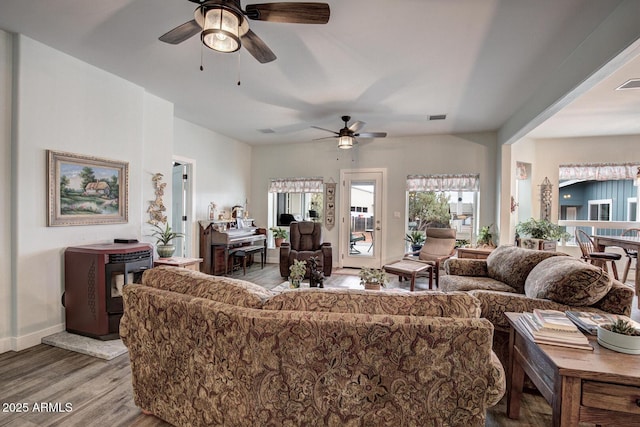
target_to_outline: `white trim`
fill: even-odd
[[[60,323],[60,324],[18,337],[9,337],[0,341],[0,353],[11,351],[20,351],[37,345],[41,343],[42,338],[65,330],[65,323]]]
[[[610,221],[612,220],[612,199],[599,199],[597,200],[588,200],[588,219],[592,221]],[[600,220],[600,206],[603,205],[608,205],[609,207],[609,216],[607,220]],[[591,206],[594,205],[598,205],[598,219],[594,220],[590,219],[591,210]]]
[[[627,197],[626,210],[626,220],[629,221],[635,221],[639,218],[635,218],[631,219],[630,217],[631,211],[631,204],[634,203],[636,204],[636,216],[638,216],[638,209],[637,211],[638,206],[637,201],[637,197],[629,197],[628,199]]]

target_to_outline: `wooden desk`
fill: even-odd
[[[174,266],[188,269],[196,271],[199,271],[199,266],[203,259],[201,258],[191,258],[175,257],[170,258],[162,258],[154,260],[154,267],[159,266]]]
[[[505,313],[511,326],[509,345],[509,365],[507,369],[507,416],[515,420],[519,417],[520,405],[525,372],[552,408],[553,426],[569,427],[576,426],[580,422],[621,427],[637,426],[640,419],[640,360],[639,356],[618,353],[600,346],[595,340],[595,336],[589,335],[593,351],[566,348],[549,345],[538,345],[525,336],[524,330],[517,320],[519,313]]]
[[[467,259],[486,259],[495,248],[457,248],[457,257]]]
[[[607,246],[614,246],[626,249],[636,250],[640,252],[640,237],[626,236],[611,236],[593,235],[594,244],[598,251],[604,252]],[[635,292],[638,299],[638,308],[640,308],[640,269],[636,264],[635,273]]]

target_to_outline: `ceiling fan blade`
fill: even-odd
[[[160,41],[171,44],[178,44],[190,38],[201,31],[200,25],[193,19],[169,31],[160,37],[159,38]]]
[[[246,14],[250,19],[273,22],[309,24],[325,24],[329,21],[330,13],[329,5],[325,3],[301,2],[294,2],[290,3],[284,2],[275,2],[277,3],[256,4],[246,5]]]
[[[387,132],[366,132],[364,133],[360,133],[353,135],[363,138],[383,138],[387,136]]]
[[[310,126],[313,128],[329,132],[334,133],[334,134],[339,135],[339,133],[332,130],[327,129],[315,126]]]
[[[246,48],[253,57],[261,63],[267,63],[275,60],[276,56],[260,37],[256,35],[253,31],[249,29],[245,35],[241,37],[241,41],[242,45]]]
[[[317,138],[313,139],[313,141],[325,140],[330,139],[334,139],[338,137],[335,136],[331,136],[327,137]]]
[[[366,123],[362,121],[357,121],[353,123],[347,128],[353,132],[356,132],[362,128],[366,125]]]

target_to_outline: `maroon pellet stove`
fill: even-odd
[[[104,340],[119,338],[119,323],[123,313],[122,287],[130,283],[140,283],[142,272],[153,267],[153,246],[145,243],[109,243],[70,247],[65,250],[65,290],[62,301],[65,308],[66,331]]]

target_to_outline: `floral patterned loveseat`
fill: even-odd
[[[277,426],[374,426],[393,425],[484,426],[486,409],[499,401],[505,390],[504,369],[491,349],[493,327],[489,321],[479,318],[480,308],[478,300],[464,293],[370,291],[341,289],[291,290],[276,294],[252,283],[171,267],[162,267],[145,271],[142,285],[128,284],[123,291],[125,311],[120,326],[121,337],[129,350],[135,403],[143,409],[174,425],[181,426],[223,425],[228,426],[270,425]]]
[[[505,366],[508,360],[508,323],[504,312],[530,312],[534,309],[551,309],[563,311],[600,311],[617,314],[629,315],[634,294],[633,289],[612,278],[600,268],[560,252],[549,252],[504,245],[495,249],[486,260],[450,258],[444,265],[446,274],[440,277],[440,290],[445,292],[466,291],[481,301],[481,316],[491,321],[495,328],[494,341],[494,350]]]

